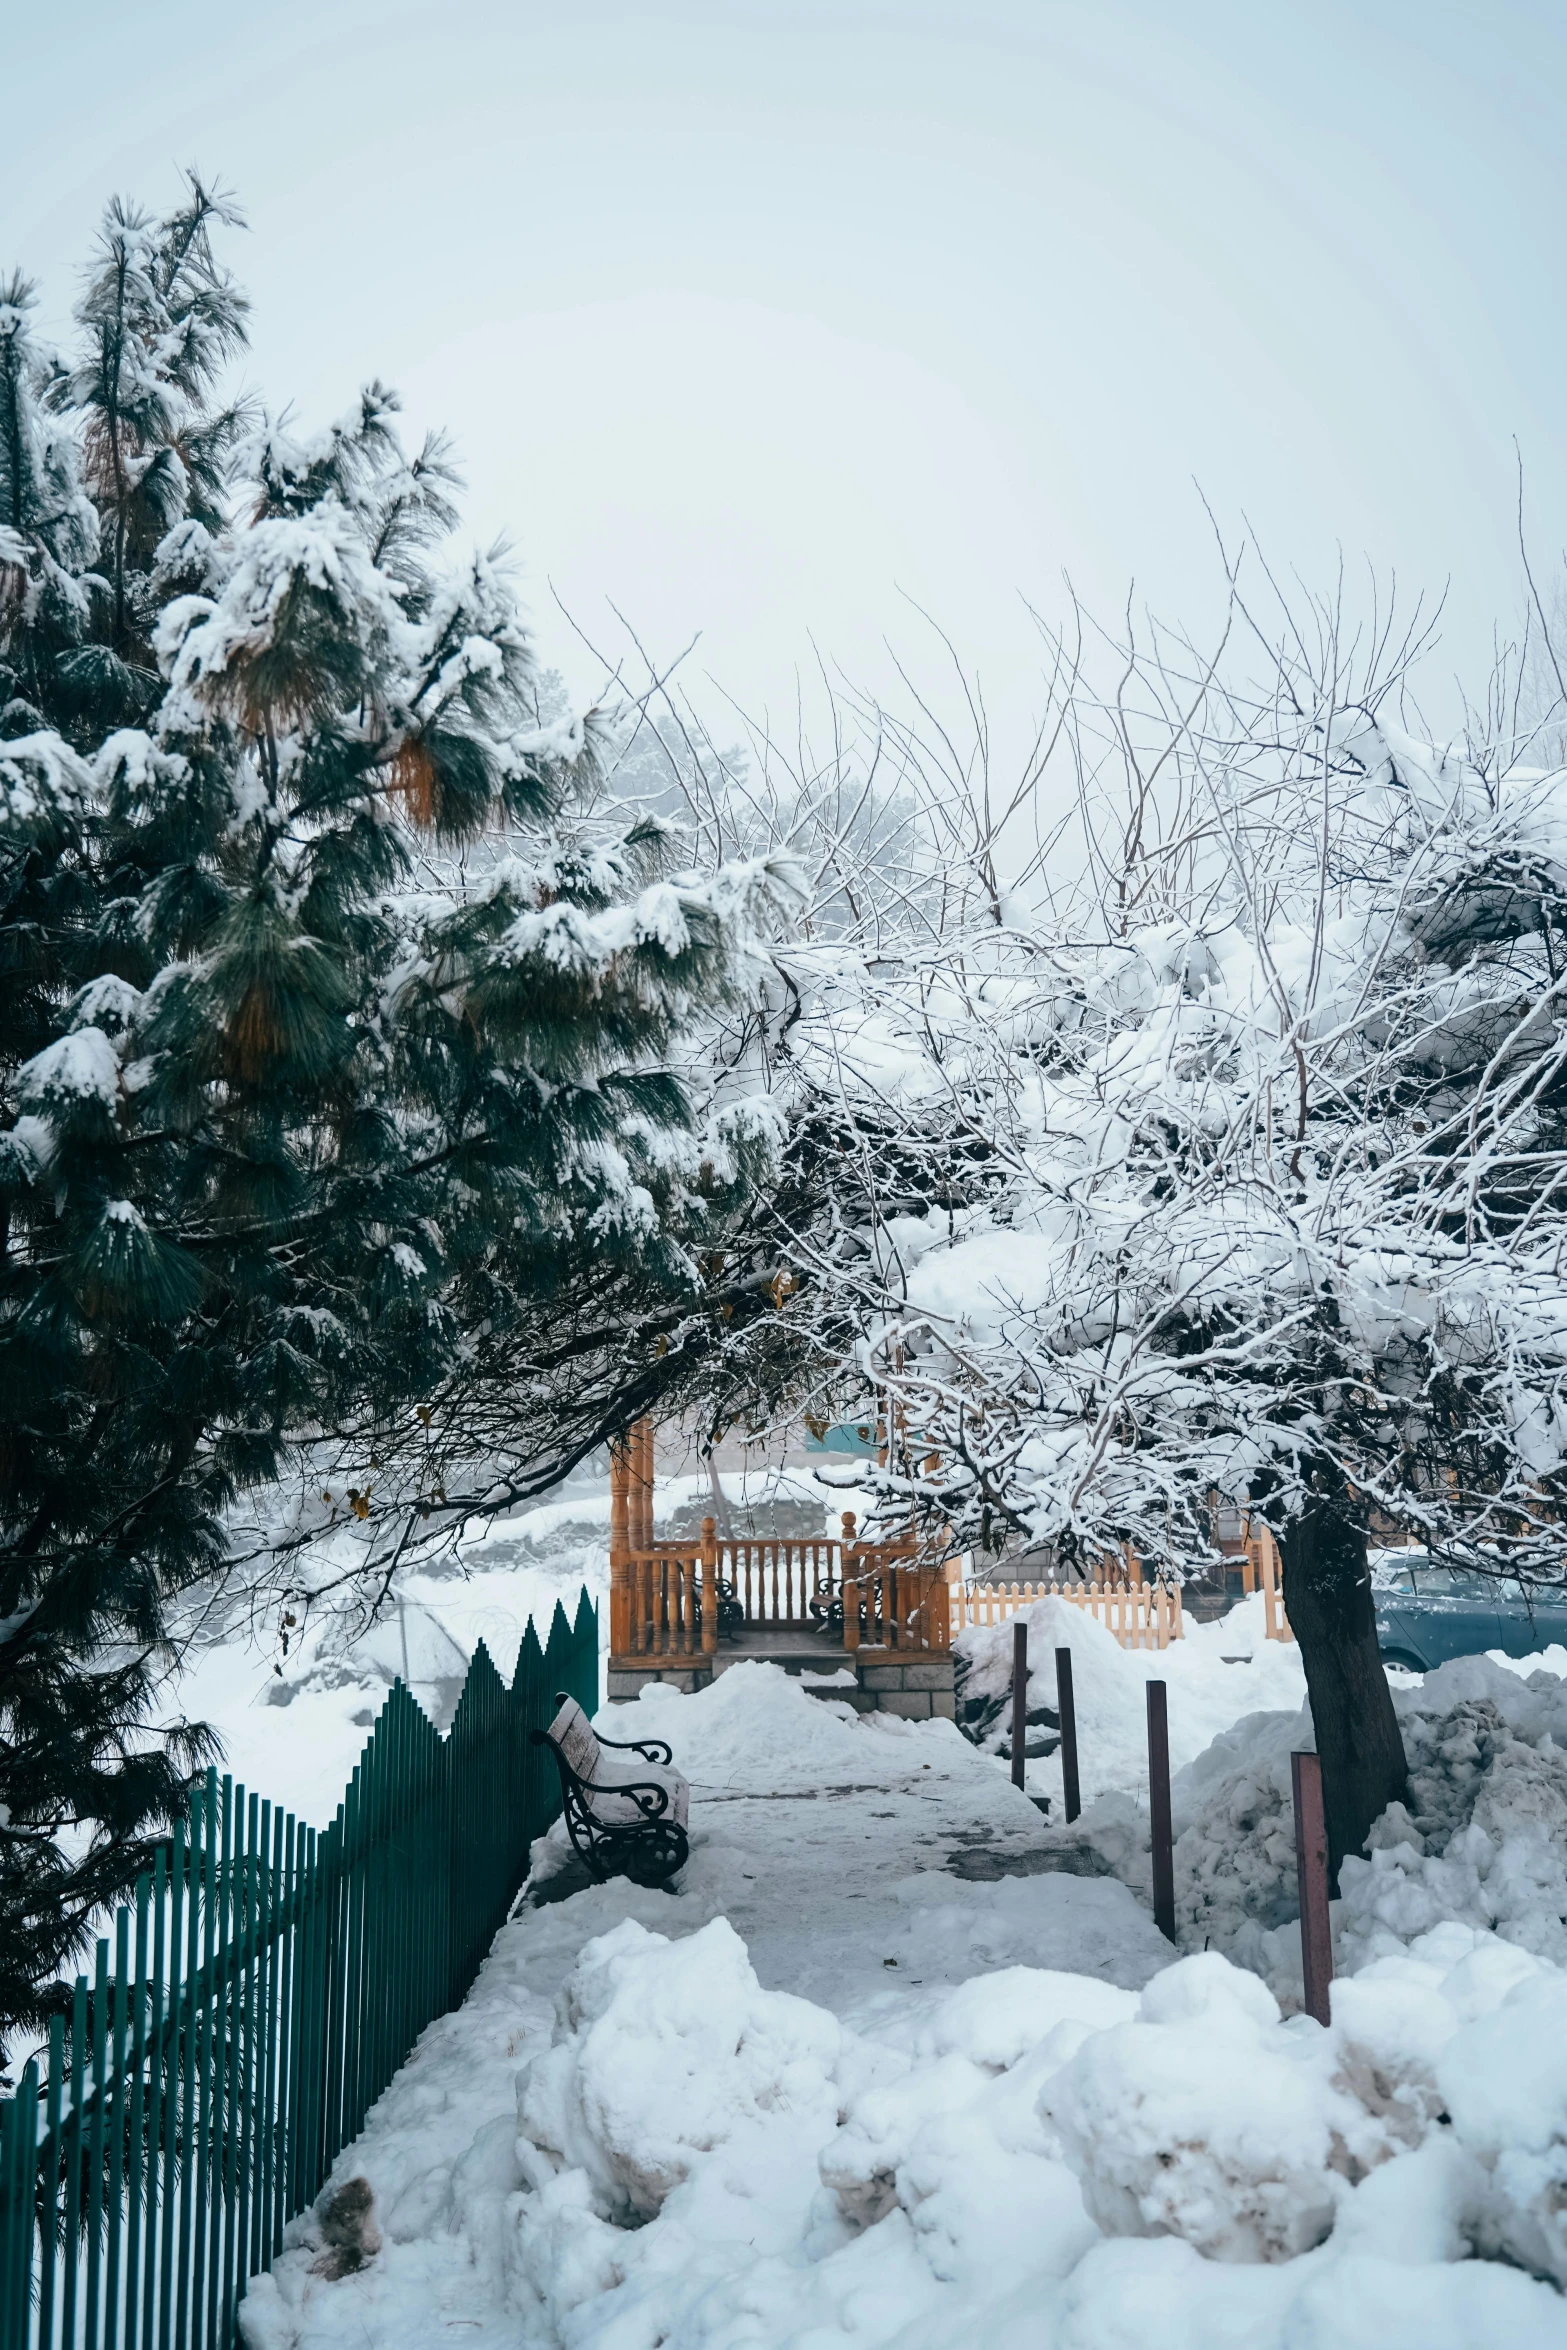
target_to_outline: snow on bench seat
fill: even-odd
[[[548,1729],[534,1734],[534,1742],[550,1747],[560,1774],[565,1815],[572,1843],[591,1873],[602,1881],[619,1874],[646,1885],[660,1884],[679,1870],[688,1856],[689,1783],[673,1765],[670,1747],[662,1741],[620,1742],[602,1738],[575,1699],[557,1692],[558,1712]]]

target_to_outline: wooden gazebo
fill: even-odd
[[[630,1699],[651,1679],[691,1690],[705,1685],[728,1666],[751,1658],[822,1678],[852,1670],[858,1690],[834,1689],[862,1706],[920,1716],[952,1713],[951,1608],[946,1567],[921,1555],[913,1534],[894,1540],[862,1541],[853,1512],[843,1515],[840,1533],[808,1536],[722,1534],[710,1515],[696,1540],[658,1539],[654,1530],[654,1431],[644,1418],[613,1451],[611,1472],[609,1697]]]

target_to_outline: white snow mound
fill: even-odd
[[[833,2071],[839,2053],[841,2028],[827,2012],[791,1995],[762,1990],[741,1940],[722,1917],[675,1943],[630,1919],[585,1946],[560,1992],[555,2042],[518,2076],[519,2157],[528,2183],[542,2187],[568,2168],[585,2173],[599,2216],[622,2223],[651,2218],[689,2173],[694,2155],[724,2144],[739,2123],[773,2111],[837,2111]]]

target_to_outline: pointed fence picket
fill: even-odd
[[[0,2350],[228,2350],[247,2280],[271,2263],[288,2220],[307,2205],[426,2025],[463,1999],[527,1872],[529,1847],[560,1811],[556,1773],[544,1774],[528,1733],[551,1718],[558,1688],[595,1713],[599,1697],[599,1618],[584,1589],[573,1625],[558,1603],[544,1649],[530,1621],[509,1688],[480,1644],[445,1739],[399,1681],[391,1691],[332,1824],[321,1834],[211,1771],[112,1931],[98,1942],[93,1980],[78,1976],[69,2015],[53,2019],[44,2069],[29,2061],[14,2097],[0,2101]]]

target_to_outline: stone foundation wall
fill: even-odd
[[[911,1719],[956,1718],[953,1659],[939,1656],[907,1661],[879,1661],[856,1665],[858,1686],[807,1681],[811,1694],[848,1703],[860,1712],[879,1710]],[[655,1667],[612,1666],[608,1675],[608,1701],[612,1704],[633,1702],[647,1682],[661,1681],[687,1694],[711,1684],[715,1667],[707,1657],[680,1664]],[[746,1660],[743,1654],[720,1658],[718,1669]]]

